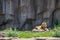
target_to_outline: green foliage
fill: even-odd
[[[36,37],[52,37],[54,35],[53,32],[33,32],[29,31],[31,32],[22,32],[20,33],[20,37],[25,38]]]
[[[7,37],[17,37],[22,38],[26,38],[39,37],[60,37],[60,33],[59,29],[60,31],[60,27],[55,27],[55,28],[51,30],[48,32],[37,32],[25,31],[19,31],[15,29],[14,30],[11,28],[3,31],[6,33]]]
[[[14,30],[11,28],[3,31],[7,33],[4,33],[9,37],[18,37],[17,32],[17,30],[15,28]]]
[[[55,37],[60,37],[60,32],[56,32],[54,36]]]
[[[60,37],[60,30],[59,32],[60,28],[60,27],[56,27],[54,30],[55,33],[53,37]]]
[[[56,20],[55,22],[55,26],[60,27],[60,21]]]
[[[54,32],[50,31],[52,32],[37,32],[25,31],[18,31],[8,30],[6,31],[5,31],[8,37],[17,37],[22,38],[26,38],[39,37],[52,37],[54,34]]]
[[[58,25],[58,20],[55,20],[55,25]]]

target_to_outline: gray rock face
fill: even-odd
[[[19,28],[20,29],[22,28],[22,29],[29,29],[29,28],[32,29],[34,26],[39,25],[42,23],[42,21],[46,20],[48,27],[51,27],[53,25],[54,22],[53,22],[53,19],[54,18],[53,15],[56,16],[58,18],[58,20],[60,20],[58,16],[60,15],[57,11],[58,14],[56,15],[52,13],[55,13],[55,11],[54,10],[56,10],[56,8],[60,8],[60,0],[2,0],[0,2],[1,5],[0,6],[1,6],[0,9],[1,11],[0,12],[1,14],[4,14],[4,17],[1,17],[1,20],[7,20],[9,19],[12,20],[11,23],[9,23],[9,24],[5,25],[7,28],[10,28],[8,26],[9,25],[10,27],[13,27],[13,26]],[[29,19],[31,19],[30,21]],[[28,23],[27,20],[28,20]],[[4,18],[2,19],[2,18]],[[1,7],[2,7],[2,8]],[[57,9],[58,10],[58,9]],[[60,10],[60,9],[59,9]],[[53,15],[52,15],[53,14]],[[0,21],[1,22],[1,21]]]

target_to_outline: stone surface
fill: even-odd
[[[11,21],[11,24],[8,24],[8,25],[3,26],[5,27],[6,26],[6,28],[9,28],[9,26],[8,25],[10,25],[10,27],[17,27],[17,28],[21,29],[25,21],[26,21],[26,19],[35,19],[34,21],[31,21],[32,22],[31,24],[32,24],[32,26],[30,24],[27,23],[24,25],[23,30],[24,28],[29,29],[30,28],[32,29],[33,27],[42,23],[42,21],[46,20],[48,27],[51,27],[51,26],[53,27],[52,25],[55,25],[53,24],[53,18],[54,18],[54,16],[56,16],[58,18],[58,20],[60,20],[59,15],[60,15],[57,9],[57,13],[56,13],[57,15],[54,15],[54,16],[52,15],[53,14],[53,12],[56,8],[60,8],[60,0],[14,0],[12,1],[12,0],[4,0],[2,1],[2,0],[0,0],[0,5],[1,7],[0,8],[1,11],[0,13],[5,14],[4,17],[0,17],[1,19],[0,19],[0,24],[2,21],[1,20],[4,20],[4,21],[10,19],[14,21]],[[27,20],[30,21],[30,20]],[[27,24],[27,27],[26,27]],[[2,10],[2,9],[4,9]],[[40,14],[38,15],[38,14]],[[4,20],[4,19],[6,19]],[[53,17],[52,16],[53,16]]]
[[[7,37],[0,37],[0,40],[60,40],[60,38],[50,37],[42,37],[30,38],[19,38]]]
[[[7,37],[0,37],[0,40],[11,40],[11,38]]]

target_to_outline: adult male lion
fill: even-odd
[[[44,20],[40,26],[36,26],[32,31],[49,31],[47,27],[47,25],[45,21]]]

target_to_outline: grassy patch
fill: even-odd
[[[55,32],[52,31],[48,32],[37,32],[25,31],[18,31],[8,30],[3,31],[5,32],[8,37],[17,37],[22,38],[26,38],[39,37],[52,37],[53,36]]]
[[[60,31],[60,27],[57,27],[53,29],[48,32],[37,32],[25,31],[19,31],[15,29],[13,31],[12,28],[2,31],[6,33],[5,34],[8,36],[6,37],[17,37],[22,38],[26,38],[39,37],[60,37],[60,33],[59,29]]]
[[[20,37],[26,38],[35,37],[52,37],[54,35],[53,32],[31,32],[25,33],[27,32],[22,32],[21,34],[20,32]]]

